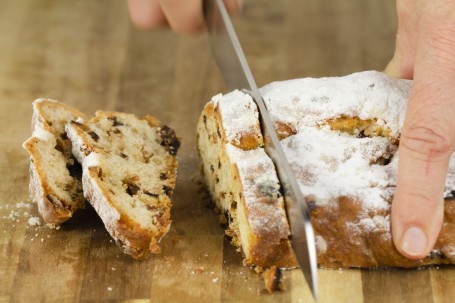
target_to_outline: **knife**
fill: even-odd
[[[290,241],[301,270],[316,302],[318,297],[317,286],[317,270],[316,253],[314,232],[311,223],[309,209],[304,197],[300,189],[290,165],[286,158],[266,106],[259,92],[224,4],[223,0],[204,0],[204,16],[209,33],[213,55],[223,75],[226,84],[229,89],[240,89],[251,96],[258,106],[261,125],[265,140],[265,151],[272,160],[276,168],[283,192],[287,215],[291,231]]]

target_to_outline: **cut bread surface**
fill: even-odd
[[[83,179],[84,195],[93,206],[103,221],[108,231],[125,253],[132,255],[135,259],[144,259],[152,253],[158,253],[160,249],[157,243],[169,230],[171,222],[170,218],[171,196],[175,186],[177,163],[176,154],[180,144],[173,130],[166,126],[160,126],[160,122],[151,116],[147,116],[141,119],[131,114],[98,111],[95,117],[86,123],[80,123],[76,121],[69,122],[66,127],[67,133],[73,144],[73,153],[82,165],[83,169]]]
[[[232,244],[242,249],[245,264],[268,267],[274,264],[281,266],[296,264],[288,241],[289,231],[282,197],[279,191],[279,183],[271,160],[260,147],[264,141],[259,127],[257,108],[250,97],[236,90],[225,98],[220,95],[214,97],[213,101],[207,104],[200,118],[198,125],[198,148],[202,161],[202,167],[208,188],[216,205],[225,216],[228,227],[226,233],[231,239]],[[225,127],[226,122],[238,129],[231,129]],[[245,129],[239,129],[239,125],[243,125]],[[233,116],[237,117],[235,121],[231,120]]]
[[[381,73],[370,71],[337,78],[301,79],[272,83],[261,89],[261,93],[270,113],[288,159],[311,211],[311,218],[315,232],[318,262],[321,267],[417,267],[425,265],[455,263],[455,210],[451,201],[455,187],[455,155],[451,160],[446,184],[445,221],[434,250],[427,258],[419,261],[409,260],[399,254],[392,242],[390,230],[390,207],[396,184],[399,138],[412,81],[391,79]],[[278,188],[274,167],[267,164],[268,157],[264,152],[256,106],[249,96],[237,91],[215,97],[205,106],[198,124],[198,146],[205,178],[212,197],[216,204],[229,218],[229,229],[225,232],[234,238],[233,244],[243,252],[245,264],[263,267],[292,267],[296,265],[288,240],[289,231],[286,220],[282,225],[279,214],[285,214]],[[266,234],[259,250],[253,245]],[[275,232],[267,234],[271,228]]]
[[[85,115],[77,110],[65,104],[49,99],[38,99],[33,102],[32,135],[22,146],[30,153],[30,192],[32,200],[37,203],[39,212],[47,224],[52,227],[56,227],[70,218],[77,209],[84,207],[85,201],[83,195],[81,179],[82,171],[81,167],[74,157],[71,152],[71,142],[66,135],[65,126],[68,121],[86,119]]]

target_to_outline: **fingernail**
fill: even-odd
[[[413,256],[417,256],[422,254],[426,250],[427,246],[427,239],[426,235],[423,230],[417,227],[409,227],[402,235],[401,243],[401,247],[408,255]]]

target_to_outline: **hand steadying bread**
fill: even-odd
[[[400,142],[400,161],[398,167],[397,189],[392,208],[392,227],[394,244],[400,253],[411,259],[420,259],[429,254],[433,247],[441,228],[443,213],[443,194],[449,159],[455,146],[455,104],[455,43],[455,1],[437,0],[429,1],[397,0],[397,8],[399,23],[395,55],[385,71],[396,78],[415,79],[411,92]],[[172,28],[178,32],[191,32],[202,29],[202,0],[189,0],[184,2],[190,10],[179,10],[177,4],[172,1],[146,0],[129,0],[130,14],[135,24],[142,29],[151,29],[169,23]],[[225,1],[230,11],[238,11],[241,1]]]

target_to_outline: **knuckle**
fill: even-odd
[[[421,160],[426,160],[430,154],[434,160],[445,158],[453,151],[453,144],[448,135],[443,131],[436,128],[432,128],[425,126],[417,126],[413,127],[410,127],[404,130],[401,136],[400,145],[410,150],[418,157],[422,157]]]

